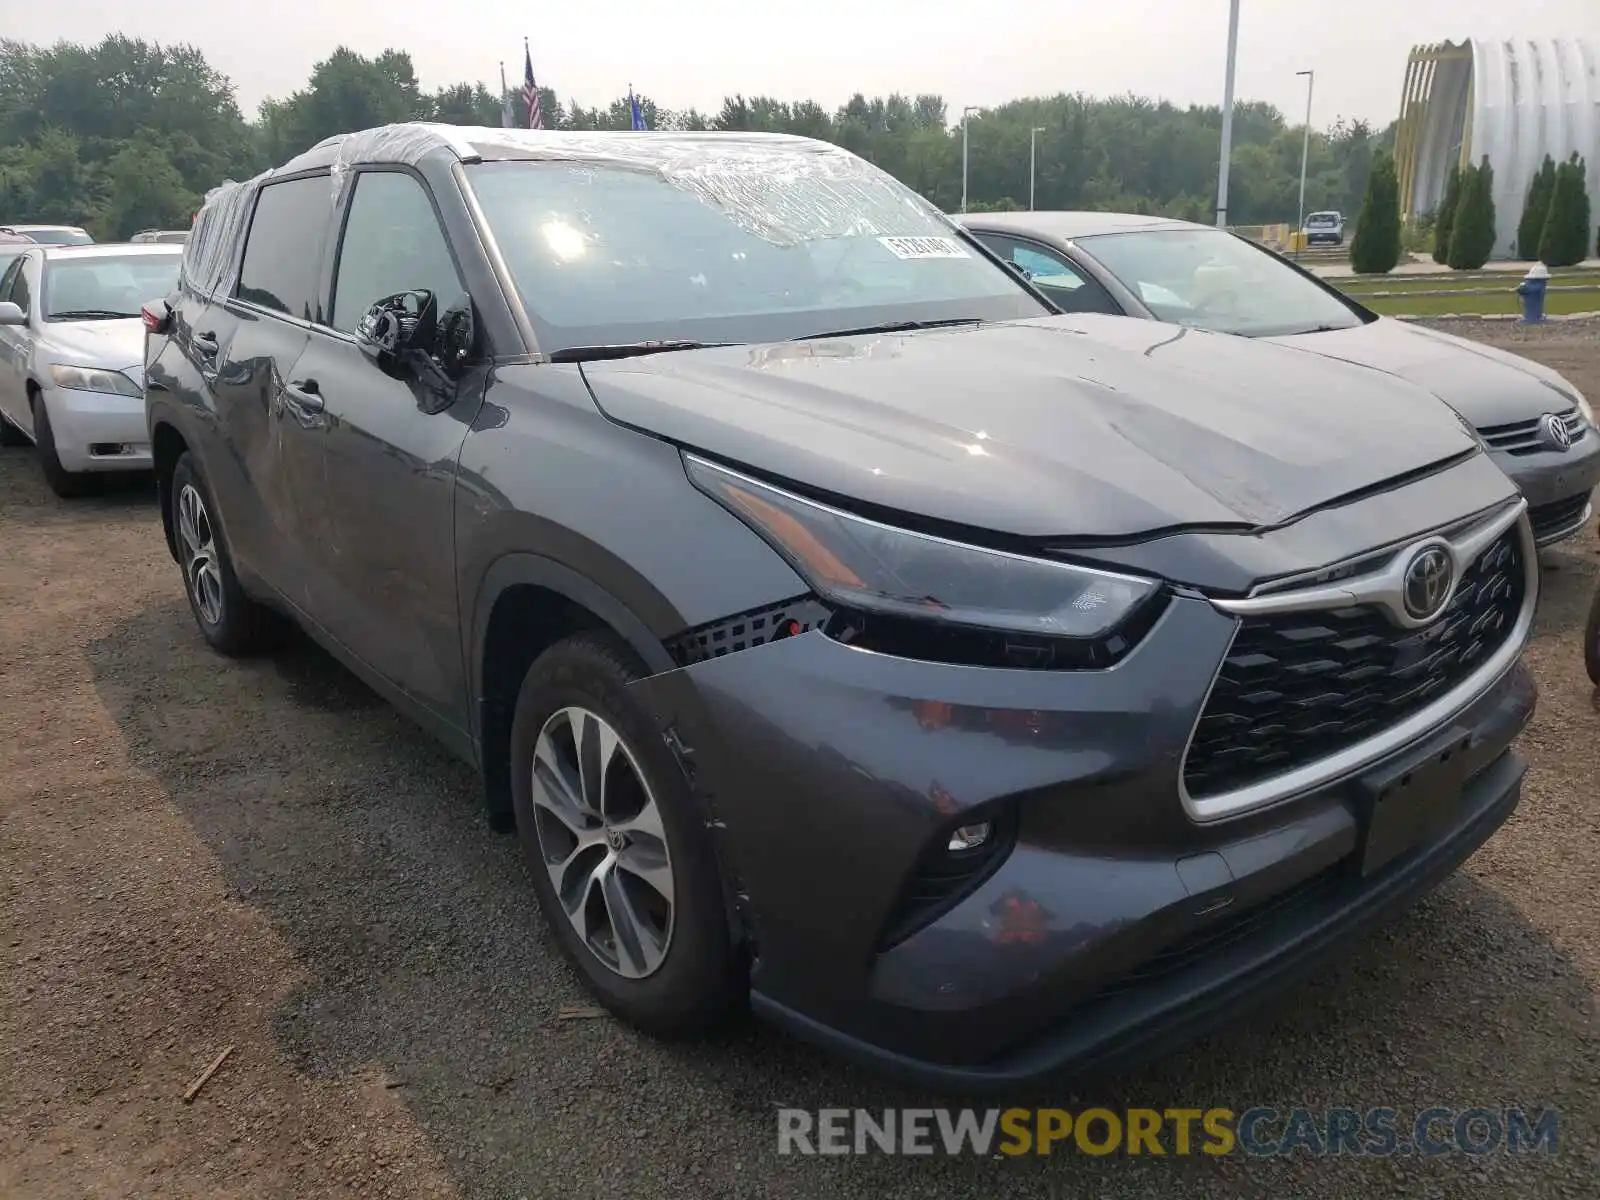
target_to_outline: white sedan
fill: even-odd
[[[0,445],[35,443],[47,483],[61,497],[82,493],[89,474],[150,469],[152,461],[143,405],[143,303],[164,298],[175,289],[183,247],[146,243],[141,245],[36,246],[17,256],[0,276]]]

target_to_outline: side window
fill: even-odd
[[[416,178],[402,171],[365,171],[357,175],[339,254],[334,290],[332,327],[343,332],[353,332],[364,313],[379,299],[408,290],[425,289],[433,293],[441,306],[451,303],[462,289],[446,240],[426,191]]]
[[[331,185],[327,176],[316,176],[262,186],[248,233],[236,295],[239,299],[301,319],[316,320],[323,233],[331,210]]]
[[[23,264],[23,258],[19,256],[11,262],[9,266],[0,276],[0,301],[7,301],[18,303],[26,314],[27,306],[13,297],[16,280],[20,277]]]
[[[31,291],[27,270],[28,260],[25,256],[16,260],[12,268],[10,288],[5,297],[19,306],[25,314],[31,315]]]
[[[1000,257],[1020,268],[1033,284],[1061,309],[1068,312],[1095,312],[1121,316],[1121,309],[1104,289],[1057,253],[1037,244],[990,233],[977,233],[977,237]]]

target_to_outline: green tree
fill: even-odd
[[[1441,202],[1435,214],[1433,259],[1442,266],[1448,262],[1449,246],[1462,189],[1463,171],[1458,167],[1453,167],[1448,177]]]
[[[1539,247],[1539,258],[1549,267],[1569,266],[1581,262],[1586,255],[1590,238],[1590,205],[1585,186],[1586,164],[1575,151],[1570,159],[1559,166],[1555,173],[1554,185]]]
[[[1460,198],[1451,231],[1448,264],[1453,269],[1479,269],[1490,258],[1495,242],[1495,207],[1492,194],[1493,182],[1493,169],[1485,155],[1478,166],[1467,169],[1462,181]]]
[[[1394,161],[1389,154],[1381,152],[1373,160],[1368,186],[1351,246],[1350,259],[1353,269],[1360,274],[1382,274],[1391,271],[1399,262],[1402,251],[1402,235],[1399,208],[1399,187]]]
[[[1519,258],[1529,262],[1539,258],[1543,233],[1555,186],[1557,167],[1552,157],[1546,155],[1542,164],[1530,181],[1523,212],[1518,227],[1515,249]]]

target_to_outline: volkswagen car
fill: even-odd
[[[1402,377],[1449,403],[1473,424],[1492,456],[1527,496],[1537,542],[1546,546],[1579,534],[1592,516],[1591,495],[1600,478],[1600,437],[1591,405],[1568,379],[1529,359],[1414,323],[1382,317],[1273,252],[1222,230],[1163,218],[1092,212],[970,214],[959,219],[985,245],[1025,274],[1062,310],[1114,313],[1257,338]],[[1375,440],[1393,435],[1380,420],[1368,433]]]
[[[517,834],[551,938],[604,1006],[661,1035],[702,1029],[746,1005],[802,1036],[932,1086],[996,1088],[1171,1048],[1272,994],[1448,876],[1517,806],[1525,766],[1511,745],[1536,704],[1521,658],[1539,583],[1526,503],[1458,415],[1407,380],[1261,341],[1105,316],[1060,314],[914,192],[838,146],[763,134],[586,133],[396,126],[333,138],[254,180],[221,188],[199,214],[174,294],[150,308],[144,395],[167,536],[200,636],[225,655],[266,652],[293,622],[481,773],[489,821]]]
[[[0,444],[34,444],[48,485],[61,497],[79,495],[94,475],[151,469],[152,460],[143,418],[143,303],[166,296],[175,284],[181,248],[173,246],[43,246],[26,249],[0,275]]]

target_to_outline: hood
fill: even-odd
[[[142,369],[146,331],[140,318],[45,323],[44,340],[51,356],[64,364],[93,367],[129,372],[136,366]]]
[[[1073,315],[986,326],[688,351],[584,365],[595,402],[610,418],[761,473],[867,504],[1020,537],[1124,537],[1181,526],[1263,527],[1477,449],[1477,443],[1452,411],[1399,379],[1248,339],[1117,317]]]
[[[1546,412],[1569,410],[1576,402],[1577,391],[1559,374],[1528,359],[1426,327],[1394,319],[1381,319],[1347,330],[1284,336],[1268,340],[1342,361],[1374,368],[1407,379],[1446,401],[1477,428],[1536,418]]]

